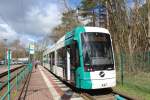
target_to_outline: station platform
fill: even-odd
[[[42,66],[39,65],[36,70],[34,67],[31,75],[30,80],[28,84],[27,89],[24,94],[25,94],[25,98],[23,99],[27,100],[85,100],[82,97],[75,93],[69,88],[58,79],[54,76],[47,70]],[[24,98],[20,98],[22,99]]]

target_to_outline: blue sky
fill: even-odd
[[[80,5],[81,0],[67,0],[69,1],[69,5],[73,8],[75,8]]]

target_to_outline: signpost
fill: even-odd
[[[29,64],[31,60],[31,54],[32,56],[35,52],[34,47],[34,43],[30,43],[29,46]]]
[[[31,60],[32,62],[31,55],[33,55],[35,52],[34,42],[32,43],[30,43],[29,46],[29,68],[31,72],[32,68],[32,65]]]
[[[29,54],[34,54],[35,52],[34,48],[34,44],[32,42],[29,46]]]

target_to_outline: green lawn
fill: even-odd
[[[137,73],[124,73],[124,82],[123,86],[121,85],[120,78],[120,73],[117,73],[117,85],[114,89],[117,91],[121,92],[130,96],[138,99],[139,100],[150,100],[150,73],[139,72]]]

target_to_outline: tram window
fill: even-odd
[[[46,63],[48,63],[48,55],[46,55]]]
[[[62,48],[58,50],[58,56],[57,61],[58,59],[57,63],[58,61],[58,66],[60,67],[64,67],[66,61],[66,57],[65,48]]]
[[[44,54],[44,57],[43,62],[46,63],[45,58],[46,60],[46,56]]]
[[[77,43],[73,43],[70,47],[71,47],[71,52],[70,56],[71,60],[71,65],[74,66],[79,66],[79,51]]]
[[[54,52],[52,52],[52,60],[51,58],[52,65],[56,65],[55,64]]]
[[[60,48],[57,52],[57,65],[61,67],[62,65],[62,50]]]
[[[67,54],[65,46],[63,49],[62,47],[63,51],[63,58],[64,66],[68,65],[67,64]]]
[[[49,59],[49,63],[52,67],[52,53],[50,53],[49,55],[50,61]]]

